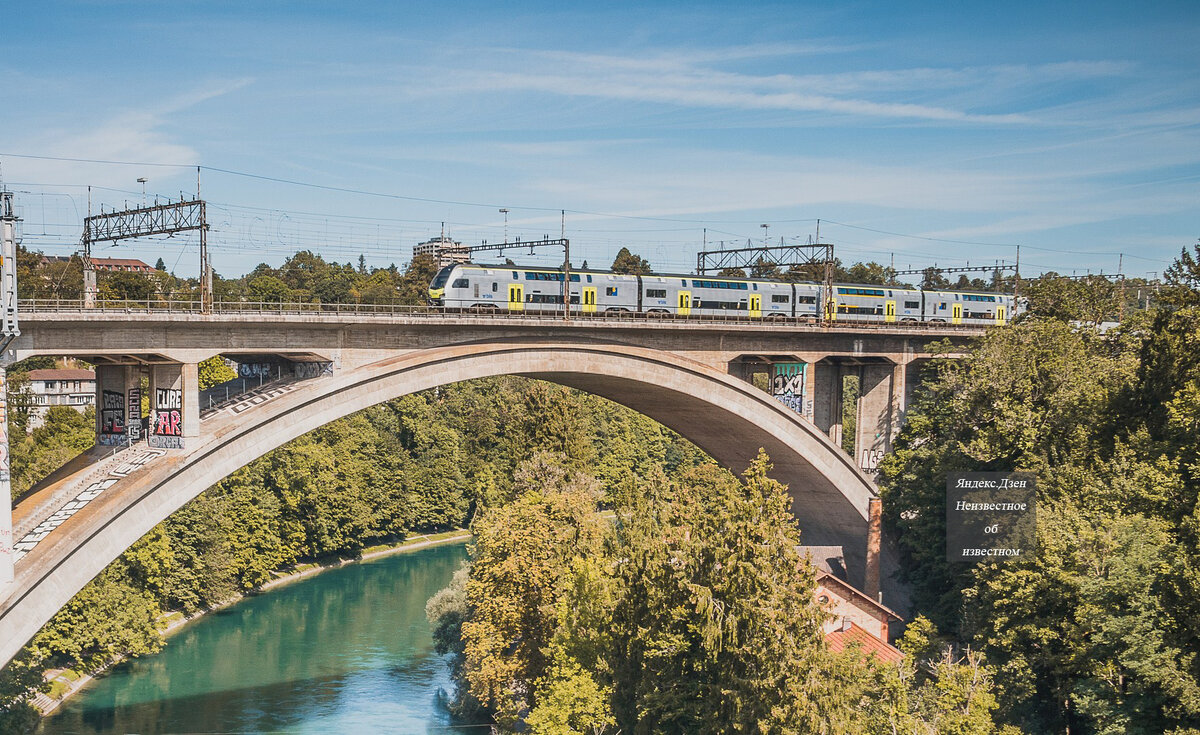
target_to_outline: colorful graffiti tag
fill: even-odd
[[[812,415],[811,401],[806,400],[805,395],[807,363],[777,363],[772,366],[772,393],[776,399],[783,403],[793,410],[811,419]]]
[[[108,436],[125,434],[125,393],[118,391],[102,390],[101,418],[100,433]]]
[[[183,449],[182,390],[171,388],[157,388],[154,415],[151,422],[151,429],[148,441],[151,447],[170,449]]]
[[[135,442],[139,440],[141,436],[141,393],[140,389],[134,388],[128,391],[126,422],[127,434],[130,442]]]

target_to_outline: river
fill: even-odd
[[[429,597],[447,584],[467,553],[460,543],[420,549],[334,569],[244,600],[193,622],[171,637],[161,654],[125,661],[75,695],[41,723],[38,733],[215,732],[363,733],[397,732],[421,733],[476,732],[472,729],[447,728],[451,721],[439,695],[450,686],[445,658],[435,654],[423,607]]]

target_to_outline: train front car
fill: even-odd
[[[427,300],[430,305],[437,306],[445,306],[445,294],[446,286],[450,279],[453,272],[457,266],[455,265],[448,265],[439,270],[432,280],[428,290]]]

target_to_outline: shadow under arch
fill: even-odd
[[[4,663],[81,588],[138,539],[188,501],[235,470],[311,430],[365,408],[415,392],[475,378],[514,375],[546,380],[600,395],[653,418],[689,439],[728,469],[739,474],[764,447],[774,463],[773,477],[788,485],[793,508],[807,545],[842,545],[850,582],[861,585],[864,572],[869,500],[878,492],[869,478],[814,425],[754,386],[705,365],[668,352],[601,342],[516,342],[506,340],[409,351],[310,382],[236,417],[220,416],[207,419],[195,446],[158,462],[115,486],[59,528],[19,563],[12,593],[0,602],[0,663]],[[896,568],[892,552],[883,548],[884,590],[889,589],[889,571]]]

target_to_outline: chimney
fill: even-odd
[[[868,509],[869,513],[865,571],[863,590],[866,596],[877,601],[880,597],[880,561],[881,539],[881,501],[877,496],[869,499]]]

